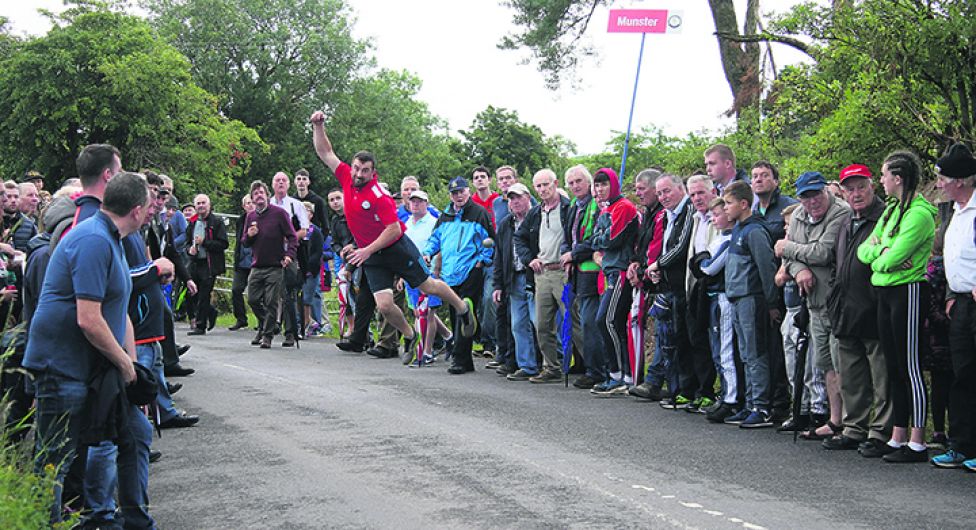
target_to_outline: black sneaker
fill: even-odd
[[[734,404],[723,403],[719,404],[718,408],[706,414],[707,421],[714,423],[723,423],[725,419],[735,414],[736,412]]]
[[[575,388],[582,389],[590,389],[599,382],[591,377],[587,375],[583,375],[576,378],[572,383]]]
[[[779,426],[776,430],[778,432],[792,433],[793,432],[802,432],[808,430],[810,423],[810,415],[803,414],[796,418],[790,417]]]
[[[859,446],[858,450],[861,456],[867,458],[880,458],[899,450],[878,439],[871,438],[863,444]]]
[[[396,357],[398,356],[398,352],[394,350],[390,350],[381,346],[377,346],[366,351],[367,355],[369,355],[381,359],[386,359]]]
[[[516,372],[517,370],[510,366],[504,364],[495,369],[495,373],[501,376],[507,376]]]
[[[338,342],[336,346],[343,351],[360,353],[366,351],[367,347],[363,344],[357,343],[347,340],[343,340]]]
[[[860,446],[861,441],[842,434],[841,435],[837,435],[827,439],[823,440],[822,445],[825,450],[855,450]]]
[[[885,462],[892,463],[921,463],[928,462],[928,453],[927,449],[916,451],[912,449],[906,444],[899,449],[883,456],[882,458]]]
[[[251,345],[256,346],[260,345],[262,341],[263,335],[263,333],[259,331],[256,336],[252,339],[251,344]]]

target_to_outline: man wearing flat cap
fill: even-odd
[[[976,383],[976,299],[976,205],[976,159],[965,144],[954,144],[936,164],[937,186],[953,204],[954,212],[944,235],[944,256],[945,272],[948,285],[946,312],[950,319],[949,343],[954,375],[949,404],[949,450],[931,459],[934,466],[945,468],[966,468],[976,472]]]

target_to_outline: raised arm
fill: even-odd
[[[325,117],[324,113],[320,111],[315,111],[310,118],[313,130],[313,143],[316,153],[320,159],[327,166],[334,172],[341,162],[334,152],[332,145],[325,131],[324,125]]]

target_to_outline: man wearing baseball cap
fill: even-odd
[[[485,246],[485,239],[495,239],[495,232],[490,217],[485,209],[471,200],[471,193],[466,178],[457,176],[448,183],[452,202],[439,218],[423,252],[424,259],[428,262],[440,253],[441,259],[441,278],[452,290],[451,294],[458,299],[464,299],[473,321],[481,303],[484,286],[484,269],[493,261],[493,248]],[[456,338],[453,363],[448,372],[456,376],[474,370],[471,352],[474,334],[465,330],[465,318],[452,303],[451,317]]]
[[[821,173],[813,171],[801,174],[795,184],[797,197],[802,205],[792,215],[787,237],[775,243],[774,250],[776,256],[783,259],[786,270],[796,282],[801,294],[805,296],[810,315],[810,332],[812,349],[816,368],[826,373],[827,394],[830,406],[830,415],[827,425],[810,430],[805,436],[814,439],[828,438],[841,431],[842,413],[839,370],[837,364],[836,343],[831,334],[831,327],[826,308],[831,278],[834,272],[834,259],[837,237],[843,220],[850,211],[848,205],[825,190],[827,180]]]
[[[435,295],[448,302],[458,316],[456,323],[460,325],[463,337],[470,339],[478,328],[472,300],[463,301],[442,281],[430,277],[428,268],[415,246],[403,238],[404,225],[398,218],[396,205],[392,197],[378,186],[375,156],[367,151],[361,151],[354,155],[352,165],[342,162],[335,153],[324,128],[325,114],[317,110],[310,118],[313,128],[313,145],[318,156],[334,173],[343,191],[343,201],[349,227],[359,248],[349,250],[344,257],[350,264],[363,267],[378,309],[406,338],[405,351],[415,350],[419,335],[407,322],[402,312],[394,303],[394,273],[403,278],[410,286],[418,288],[425,293]]]
[[[859,163],[845,167],[840,173],[839,180],[852,209],[843,217],[837,239],[835,258],[836,270],[829,298],[828,310],[832,329],[837,341],[837,355],[839,368],[842,375],[840,389],[844,405],[842,433],[823,441],[823,448],[830,450],[859,450],[863,457],[874,458],[882,456],[892,428],[892,411],[888,389],[887,364],[879,341],[876,313],[877,300],[870,281],[872,269],[857,258],[857,249],[872,233],[885,208],[884,202],[875,193],[870,168]]]
[[[949,414],[949,451],[930,460],[936,467],[951,468],[963,467],[976,472],[976,192],[976,160],[968,147],[962,143],[951,147],[936,165],[937,185],[953,203],[954,211],[944,235],[944,262],[949,294],[945,310],[950,319],[949,342],[954,375],[954,379],[950,393]]]

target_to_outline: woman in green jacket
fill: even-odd
[[[889,397],[892,401],[894,426],[888,445],[890,452],[883,457],[886,462],[927,462],[927,450],[923,440],[926,420],[926,390],[919,362],[919,339],[929,292],[925,274],[934,239],[936,208],[916,192],[921,177],[922,167],[918,156],[908,151],[895,151],[886,158],[882,170],[881,182],[888,197],[888,206],[872,234],[858,249],[858,258],[872,269],[871,281],[878,295],[878,330],[887,365],[889,384]]]

